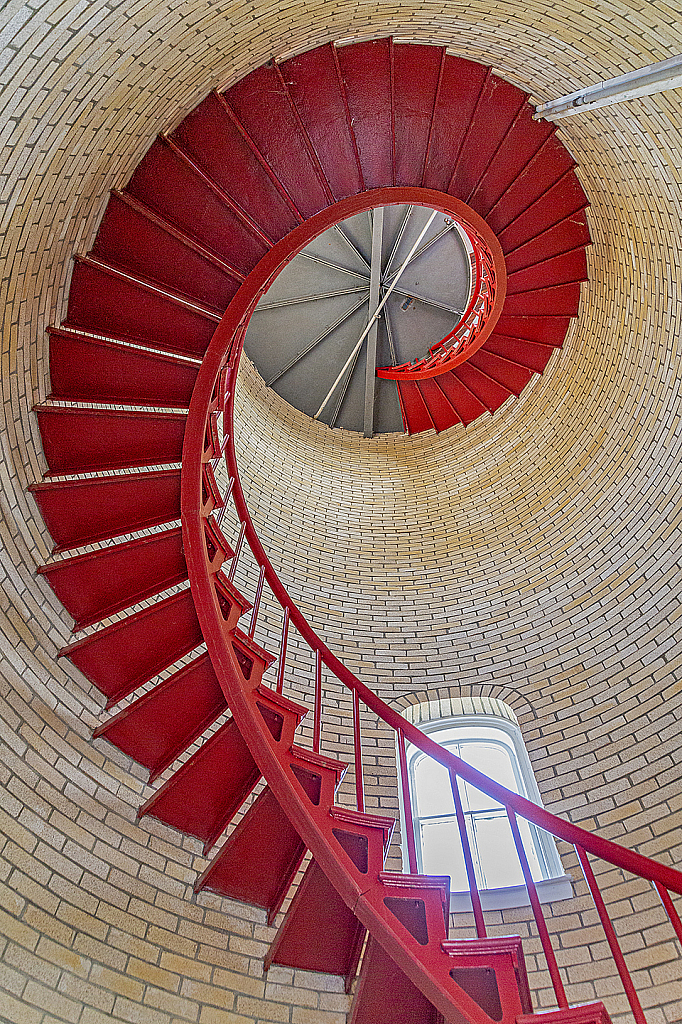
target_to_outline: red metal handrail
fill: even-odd
[[[234,385],[244,334],[257,301],[283,266],[313,238],[332,223],[374,205],[386,204],[385,192],[400,193],[403,202],[405,193],[417,193],[406,200],[424,205],[438,205],[426,190],[379,190],[346,200],[316,216],[274,246],[240,288],[223,319],[202,364],[188,420],[183,459],[187,452],[192,479],[183,480],[183,520],[187,520],[186,532],[188,565],[198,565],[204,555],[199,556],[199,511],[195,506],[199,493],[199,456],[193,449],[203,441],[210,417],[215,411],[216,381],[221,393],[229,385],[224,404],[225,459],[232,484],[232,497],[241,526],[240,537],[246,539],[260,568],[259,586],[264,578],[286,617],[315,654],[316,670],[315,715],[313,733],[315,746],[319,743],[322,710],[321,687],[322,664],[352,692],[357,808],[364,808],[360,702],[394,730],[399,738],[399,757],[404,791],[409,800],[409,781],[405,777],[405,740],[449,770],[458,809],[457,778],[461,778],[506,808],[530,900],[559,1005],[565,1005],[565,993],[516,820],[517,814],[545,831],[575,846],[637,1022],[643,1024],[643,1018],[630,976],[603,903],[587,853],[654,883],[678,935],[680,919],[668,893],[682,894],[682,873],[589,832],[556,816],[488,778],[438,744],[377,697],[323,643],[292,600],[275,571],[255,531],[241,485],[233,437]],[[460,800],[457,819],[461,834],[477,931],[486,934]],[[200,613],[210,606],[206,582],[189,575]],[[408,839],[410,869],[414,871],[416,859]],[[216,647],[218,662],[223,658]]]

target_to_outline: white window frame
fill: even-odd
[[[515,722],[486,711],[448,716],[419,722],[419,729],[439,743],[437,735],[451,729],[485,727],[500,729],[510,739],[516,759],[514,770],[520,794],[542,807],[542,801],[520,728]],[[571,877],[564,873],[554,838],[544,831],[529,823],[534,845],[543,876],[535,882],[540,901],[544,903],[573,897]],[[524,884],[490,889],[479,889],[483,910],[498,910],[529,905],[530,901]],[[424,756],[419,748],[407,743],[407,764],[412,808],[417,808],[414,773],[417,761]],[[462,912],[472,910],[469,890],[451,892],[451,912]],[[408,864],[407,851],[405,808],[401,782],[399,778],[400,810],[403,862]],[[413,812],[412,827],[417,855],[417,871],[423,870],[419,817]]]

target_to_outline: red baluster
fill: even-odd
[[[559,1008],[568,1008],[568,1003],[556,959],[535,885],[526,856],[515,813],[511,808],[507,807],[507,812],[524,879],[528,892],[537,927]]]
[[[456,773],[450,770],[450,780],[452,789],[456,815],[462,847],[477,935],[480,939],[488,936],[487,935],[478,887],[476,882],[474,866],[458,784]]]
[[[406,753],[405,737],[403,730],[398,730],[398,745],[400,772],[404,806],[406,838],[407,843],[409,871],[413,874],[417,874],[417,861],[414,831],[414,822],[412,809]]]
[[[362,755],[360,721],[360,714],[359,695],[356,689],[353,692],[353,720],[354,742],[355,776],[357,811],[364,811],[364,791],[363,778]]]
[[[314,709],[313,750],[317,753],[320,749],[321,725],[322,685],[322,659],[321,652],[319,649],[315,651],[315,686]]]
[[[582,847],[576,845],[575,848],[579,858],[585,878],[589,887],[620,977],[630,1006],[637,1024],[646,1024],[646,1020],[612,924],[607,911],[586,852]]]
[[[682,921],[675,907],[668,891],[662,884],[656,882],[655,885],[660,896],[671,923],[680,942],[682,943]]]
[[[288,632],[290,611],[287,606],[284,610],[284,615],[280,651],[277,678],[276,687],[277,693],[282,693],[285,665],[288,637]]]
[[[232,582],[235,574],[237,565],[243,544],[246,527],[246,523],[242,523],[235,551],[228,574],[228,580]]]
[[[263,565],[260,570],[260,574],[253,606],[251,618],[248,633],[249,637],[253,637],[255,632],[258,615],[262,596],[265,574],[265,568]]]

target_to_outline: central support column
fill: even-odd
[[[372,246],[370,270],[370,284],[368,320],[371,325],[367,338],[364,419],[364,437],[373,437],[375,392],[376,384],[376,357],[377,351],[378,317],[373,320],[379,304],[381,278],[383,223],[384,207],[378,207],[373,210],[372,221]]]

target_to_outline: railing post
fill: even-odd
[[[417,874],[417,864],[416,847],[414,831],[414,822],[412,809],[406,753],[405,735],[402,730],[398,730],[398,744],[400,772],[405,818],[406,840],[407,844],[409,872],[413,874]]]
[[[511,808],[507,807],[507,812],[524,879],[528,892],[544,954],[546,959],[558,1006],[563,1009],[568,1008],[568,1003],[556,959],[535,885],[526,856],[515,813]]]
[[[253,606],[251,618],[248,633],[249,638],[253,638],[255,631],[261,600],[265,576],[265,567],[261,566],[257,588]]]
[[[359,695],[357,690],[353,690],[353,721],[354,743],[355,780],[357,811],[364,812],[364,793],[361,736],[360,721],[360,712]]]
[[[234,485],[234,476],[229,478],[228,486],[223,500],[223,504],[219,509],[215,519],[216,523],[220,527],[224,518]]]
[[[487,935],[477,882],[475,876],[475,872],[462,804],[456,773],[450,769],[449,773],[458,826],[462,847],[477,935],[478,938],[485,938]]]
[[[607,911],[586,852],[582,847],[576,845],[575,848],[579,858],[584,875],[591,893],[622,983],[635,1020],[639,1024],[646,1024],[646,1020],[612,924]]]
[[[668,891],[661,883],[656,882],[655,885],[671,923],[679,941],[682,943],[682,921],[675,907]]]
[[[284,610],[284,615],[277,677],[276,688],[277,693],[282,693],[287,648],[290,611],[287,606]]]
[[[242,522],[235,551],[228,574],[228,579],[231,583],[234,578],[238,561],[241,553],[246,529],[246,524]]]
[[[315,652],[315,684],[314,709],[313,748],[314,752],[319,753],[320,748],[321,728],[322,683],[322,657],[321,652],[318,648]]]

